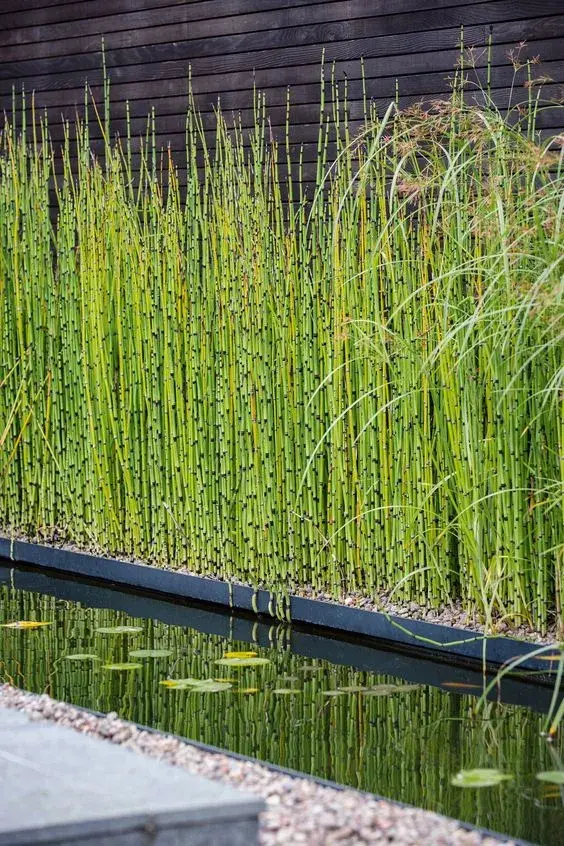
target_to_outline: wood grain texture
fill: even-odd
[[[72,120],[83,103],[86,80],[97,103],[102,99],[101,41],[104,36],[106,62],[111,80],[113,131],[124,137],[127,100],[134,137],[144,131],[148,112],[155,107],[159,145],[182,157],[189,68],[196,103],[202,111],[206,131],[212,134],[218,98],[224,111],[247,127],[252,121],[252,82],[266,94],[273,136],[283,140],[286,114],[287,85],[291,87],[291,139],[295,149],[304,144],[304,162],[313,161],[319,113],[321,51],[326,58],[326,94],[329,90],[330,64],[342,93],[346,79],[352,126],[357,126],[363,111],[362,57],[368,98],[382,109],[398,94],[404,105],[447,95],[453,70],[460,56],[461,26],[466,47],[474,47],[475,70],[468,70],[473,83],[485,84],[486,42],[492,35],[493,94],[502,107],[526,98],[521,79],[512,88],[513,70],[507,53],[523,41],[522,57],[542,56],[543,64],[535,72],[553,78],[542,96],[560,98],[564,92],[564,0],[271,0],[37,0],[2,0],[0,7],[0,108],[10,113],[13,87],[26,89],[28,108],[33,90],[36,112],[46,109],[56,144],[63,140],[61,117]],[[562,128],[559,110],[546,109],[538,122],[543,131]],[[90,123],[93,141],[98,144],[102,133],[93,118]]]

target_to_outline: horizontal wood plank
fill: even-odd
[[[325,96],[331,97],[331,62],[342,98],[346,81],[351,127],[356,130],[362,118],[365,96],[382,111],[398,92],[403,105],[448,94],[454,69],[460,57],[461,25],[466,47],[474,47],[475,69],[466,69],[476,88],[485,85],[488,57],[492,66],[492,93],[500,105],[527,99],[523,70],[515,77],[508,53],[522,42],[520,60],[540,55],[544,63],[531,69],[534,75],[547,75],[554,81],[543,89],[542,97],[561,97],[564,78],[564,0],[292,0],[55,0],[4,0],[0,5],[0,108],[10,113],[13,87],[33,91],[36,114],[46,108],[56,144],[64,138],[61,117],[72,121],[83,106],[86,79],[98,107],[103,101],[101,39],[104,35],[106,64],[111,82],[112,130],[125,137],[127,107],[131,115],[130,130],[134,138],[145,131],[147,113],[154,107],[157,116],[158,146],[183,153],[189,68],[195,104],[201,111],[205,130],[212,139],[218,98],[230,122],[237,118],[246,130],[253,123],[252,85],[265,92],[272,135],[282,142],[285,138],[287,87],[291,88],[290,135],[293,152],[303,143],[304,163],[313,164],[319,120],[321,56],[325,52]],[[539,126],[543,132],[556,131],[564,125],[562,110],[550,107],[540,113]],[[90,109],[91,136],[95,145],[100,145],[101,129]],[[485,46],[490,36],[494,41],[489,55]],[[28,92],[25,102],[29,113],[31,98]],[[22,121],[18,104],[15,121]]]

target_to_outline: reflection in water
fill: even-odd
[[[402,679],[294,655],[282,643],[266,648],[112,610],[85,607],[79,603],[5,586],[0,587],[0,622],[19,620],[51,621],[51,625],[34,630],[0,629],[0,677],[21,687],[101,711],[115,711],[124,718],[420,806],[542,844],[560,844],[564,818],[559,790],[535,780],[536,771],[555,769],[554,753],[540,735],[543,717],[524,708],[489,702],[478,719],[472,716],[473,697],[462,688],[442,689],[425,685],[396,690]],[[466,790],[450,785],[451,776],[459,770],[490,766],[514,775],[515,779],[492,788]],[[159,684],[164,679],[229,679],[231,689],[205,693],[189,687],[175,689]],[[270,660],[266,665],[237,667],[217,664],[227,651],[250,651]],[[141,631],[117,634],[101,633],[95,629],[119,625],[141,627]],[[139,663],[140,669],[106,670],[104,664]],[[93,655],[100,659],[67,660],[68,654]],[[138,650],[164,650],[163,656],[140,655]],[[373,692],[354,689],[390,685]]]

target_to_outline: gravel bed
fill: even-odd
[[[303,597],[388,614],[406,619],[420,620],[459,628],[482,634],[486,632],[486,627],[477,615],[469,613],[458,599],[437,608],[426,607],[414,602],[392,602],[389,598],[389,592],[384,592],[374,597],[368,597],[358,593],[344,594],[337,598],[324,592],[315,590],[310,584],[296,589],[291,588],[290,593]],[[541,633],[530,626],[526,621],[511,625],[505,620],[494,620],[489,635],[500,635],[520,639],[540,645],[549,645],[557,643],[563,639],[563,634],[558,631],[555,624],[550,625],[545,633]],[[104,557],[112,558],[105,551],[98,548],[82,548],[55,537],[46,538],[41,536],[15,536],[14,539],[36,543],[80,553],[89,553]],[[165,570],[191,575],[203,575],[184,567],[178,568],[163,567],[158,561],[141,561],[129,555],[116,553],[116,559],[147,566],[155,566]],[[219,577],[206,574],[206,577],[216,581],[225,581]],[[234,584],[244,584],[233,579]]]
[[[401,618],[419,620],[468,630],[482,634],[486,632],[486,627],[478,618],[467,611],[459,600],[455,600],[451,604],[433,608],[422,606],[415,602],[396,603],[389,600],[388,594],[384,593],[375,598],[369,598],[357,593],[346,594],[336,599],[327,594],[317,591],[310,587],[295,592],[302,596],[370,611],[385,613]],[[557,643],[559,639],[556,625],[549,626],[546,633],[542,634],[525,623],[510,625],[505,621],[494,619],[489,635],[501,635],[527,641],[541,645],[549,645]]]
[[[84,710],[53,699],[48,696],[28,693],[6,684],[0,686],[0,706],[22,710],[35,719],[49,720],[126,747],[138,753],[152,756],[213,780],[225,783],[261,797],[267,802],[267,810],[260,815],[260,846],[292,846],[297,843],[312,846],[361,846],[374,843],[444,846],[496,846],[500,843],[513,844],[513,840],[483,836],[478,832],[465,830],[454,820],[418,808],[405,807],[349,789],[341,790],[320,785],[310,780],[279,773],[252,761],[242,761],[226,755],[202,750],[174,737],[149,732],[118,718],[114,712],[100,718]]]

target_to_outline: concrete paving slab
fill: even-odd
[[[34,844],[94,846],[202,846],[249,846],[257,842],[258,814],[265,804],[258,799],[99,739],[86,736],[56,725],[37,722],[14,720],[0,707],[0,846],[30,846]]]
[[[30,720],[24,713],[13,709],[4,708],[0,708],[0,732],[5,729],[9,729],[17,727],[29,726]]]

